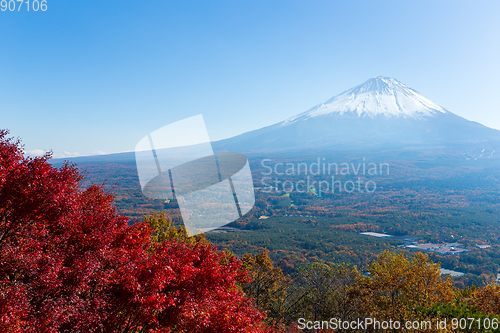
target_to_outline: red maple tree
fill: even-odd
[[[129,226],[128,219],[118,214],[113,205],[113,196],[103,190],[101,186],[93,185],[84,190],[78,188],[82,177],[75,166],[68,164],[56,169],[48,161],[50,154],[33,158],[24,156],[20,142],[8,137],[8,131],[0,129],[0,332],[247,332],[271,332],[262,323],[264,316],[236,285],[246,277],[237,258],[228,258],[208,243],[190,244],[172,239],[152,248],[150,227],[141,221]]]

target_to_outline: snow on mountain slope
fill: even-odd
[[[288,150],[341,149],[381,149],[424,146],[442,147],[473,146],[489,151],[500,147],[500,131],[489,128],[476,122],[465,119],[443,108],[397,80],[384,77],[378,77],[369,80],[332,98],[326,102],[298,115],[281,122],[227,139],[211,143],[216,151],[259,152],[280,152]]]
[[[417,119],[422,119],[426,117],[431,117],[439,113],[447,113],[448,111],[397,80],[392,78],[383,77],[379,77],[371,79],[360,85],[346,91],[332,98],[326,102],[318,105],[303,113],[284,121],[281,125],[285,126],[300,120],[304,120],[309,118],[331,114],[336,114],[353,113],[360,117],[374,117],[378,115],[383,115],[391,117],[399,117]]]

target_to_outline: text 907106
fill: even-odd
[[[48,7],[47,6],[47,0],[0,0],[0,10],[3,11],[42,11],[47,11]]]

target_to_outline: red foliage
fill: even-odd
[[[79,189],[80,174],[74,166],[66,165],[59,169],[54,168],[46,161],[51,157],[24,158],[19,142],[7,138],[8,132],[3,129],[0,133],[0,332],[170,332],[173,327],[176,332],[261,332],[270,330],[262,325],[263,314],[256,310],[252,302],[236,287],[238,280],[244,278],[239,260],[223,258],[212,245],[202,244],[193,245],[171,241],[155,247],[155,252],[151,251],[150,230],[143,222],[129,226],[126,218],[118,215],[113,206],[113,196],[94,184],[84,191]]]

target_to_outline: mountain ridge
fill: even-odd
[[[479,148],[491,151],[500,151],[500,131],[458,116],[426,98],[413,89],[395,79],[379,76],[334,96],[324,103],[319,104],[308,110],[278,123],[221,140],[212,142],[213,151],[228,151],[259,154],[263,152],[271,153],[317,149],[318,150],[330,149],[358,151],[363,150],[398,150],[419,147],[423,149],[450,147],[461,155]],[[356,95],[376,92],[370,97],[386,95],[395,97],[388,102],[396,103],[398,93],[401,89],[409,95],[417,96],[416,100],[423,103],[411,104],[421,107],[413,109],[404,108],[413,112],[409,114],[403,111],[400,103],[398,114],[384,112],[387,108],[380,109],[376,112],[366,113],[363,108],[343,109],[320,108],[325,105],[330,106],[342,97],[354,95],[352,99],[355,100]],[[63,160],[104,162],[113,161],[134,162],[134,152],[122,153],[60,159],[55,159],[55,163],[61,164]]]
[[[326,102],[318,105],[304,112],[278,123],[213,143],[214,149],[219,151],[226,150],[248,153],[252,152],[335,147],[349,147],[384,148],[390,146],[398,147],[420,145],[424,146],[486,144],[492,147],[500,146],[500,131],[463,118],[447,110],[423,96],[413,89],[394,79],[379,76],[334,96]]]

